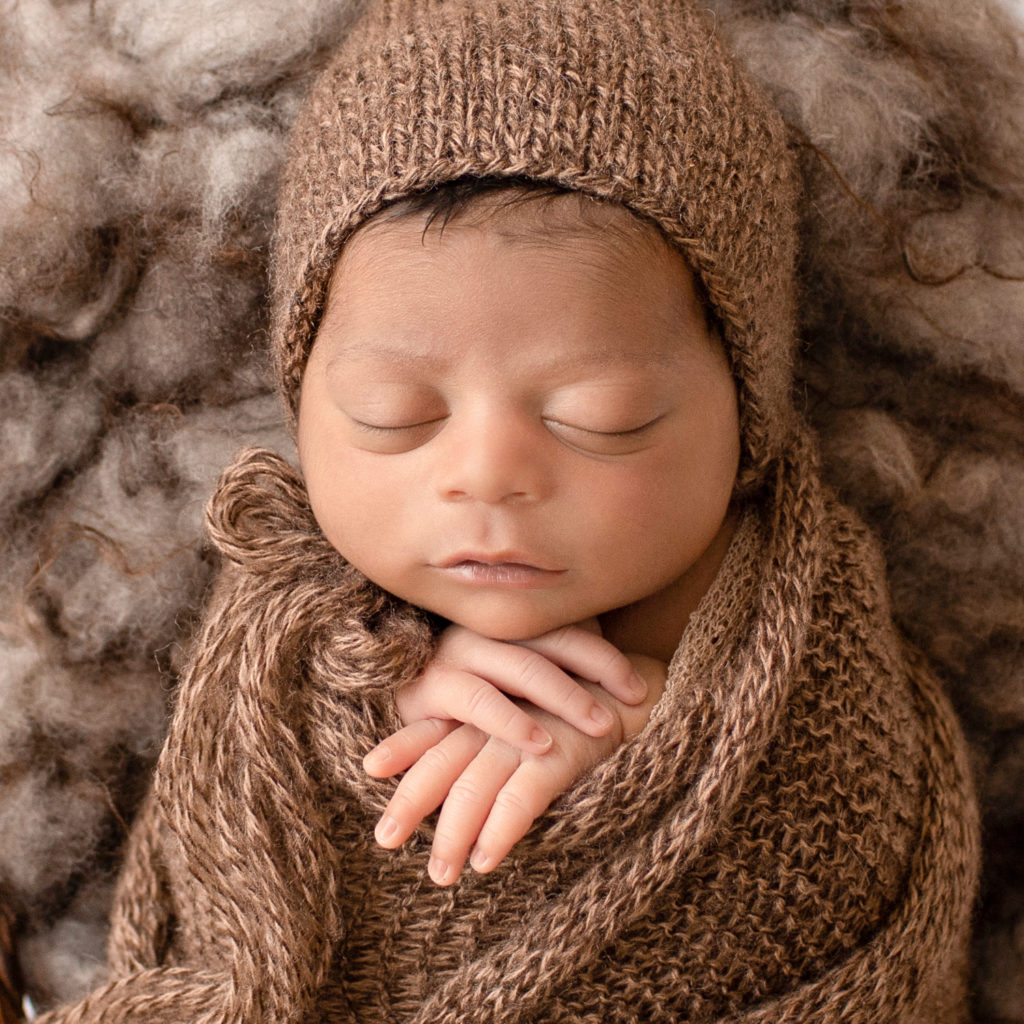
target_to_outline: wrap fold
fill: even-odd
[[[581,779],[544,815],[499,870],[440,890],[425,875],[432,829],[427,824],[398,852],[377,848],[371,831],[392,787],[361,772],[361,755],[395,726],[392,694],[429,659],[434,635],[424,614],[384,593],[343,561],[318,531],[296,471],[268,451],[247,451],[226,473],[208,511],[210,535],[226,559],[182,690],[150,798],[140,814],[127,851],[110,945],[111,983],[79,1003],[45,1016],[45,1024],[128,1021],[279,1022],[595,1022],[599,1021],[952,1022],[964,1017],[964,960],[977,866],[977,823],[961,738],[949,705],[921,660],[892,630],[879,556],[865,530],[817,481],[811,449],[802,439],[778,466],[765,501],[746,510],[721,570],[690,622],[670,666],[667,690],[643,732]]]

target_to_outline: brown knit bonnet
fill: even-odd
[[[618,202],[657,225],[694,269],[718,320],[739,390],[745,479],[757,478],[788,442],[794,425],[791,401],[795,180],[782,123],[775,109],[720,46],[708,17],[684,0],[375,0],[317,81],[295,125],[280,197],[273,266],[273,348],[279,383],[293,416],[297,409],[301,379],[323,308],[331,272],[347,238],[381,208],[399,199],[466,176],[528,178]]]

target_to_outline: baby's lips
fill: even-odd
[[[505,550],[489,552],[483,551],[463,551],[442,559],[437,564],[438,568],[449,569],[465,565],[500,566],[511,566],[543,572],[561,572],[565,570],[547,564],[545,560],[521,551],[506,549]]]

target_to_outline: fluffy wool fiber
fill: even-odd
[[[164,731],[166,702],[209,575],[210,558],[200,539],[200,510],[233,451],[250,442],[290,451],[266,365],[265,268],[275,178],[287,129],[309,77],[358,12],[354,0],[217,0],[0,0],[0,735],[0,894],[17,916],[21,965],[38,1003],[70,998],[99,980],[110,872]],[[979,1020],[1024,1021],[1024,622],[1024,79],[1020,37],[1001,8],[979,0],[712,0],[720,31],[771,93],[800,142],[807,196],[803,229],[803,388],[833,482],[883,537],[898,622],[941,670],[972,741],[986,821],[986,878],[976,946],[976,1008]]]

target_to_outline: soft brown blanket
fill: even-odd
[[[977,827],[960,738],[952,713],[929,673],[893,632],[877,553],[862,527],[817,482],[809,454],[798,447],[758,503],[750,505],[717,580],[692,618],[669,670],[668,688],[644,732],[590,772],[544,816],[502,869],[440,890],[426,878],[429,827],[396,853],[375,847],[371,830],[391,787],[363,775],[360,757],[394,722],[390,694],[430,657],[431,627],[417,611],[397,603],[347,566],[319,534],[295,471],[266,451],[247,452],[225,475],[210,510],[211,535],[227,561],[178,702],[151,796],[136,822],[126,858],[111,940],[109,985],[43,1020],[57,1022],[486,1022],[952,1022],[964,1017],[964,961],[977,864]]]

